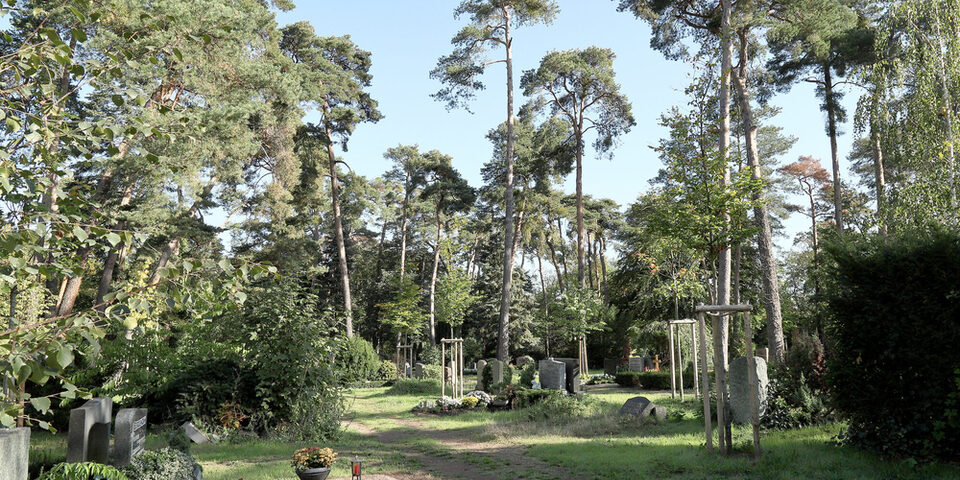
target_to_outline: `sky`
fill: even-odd
[[[481,185],[480,168],[491,156],[493,148],[485,136],[490,129],[506,120],[504,64],[490,65],[482,78],[486,86],[471,104],[472,114],[462,110],[446,111],[445,104],[429,97],[442,86],[428,76],[439,58],[452,52],[451,38],[468,20],[452,18],[458,1],[424,1],[367,0],[361,1],[299,1],[296,9],[278,14],[280,25],[307,20],[320,35],[349,35],[359,47],[372,53],[372,85],[369,90],[385,117],[377,123],[360,125],[350,139],[347,152],[339,152],[354,171],[372,179],[392,166],[382,155],[388,148],[400,144],[419,144],[421,151],[436,149],[453,157],[453,164],[473,186]],[[687,104],[683,91],[690,79],[691,69],[684,62],[667,60],[649,46],[650,29],[645,22],[617,10],[615,0],[559,0],[560,13],[552,24],[517,28],[514,33],[515,94],[517,107],[525,103],[518,85],[521,72],[535,68],[543,56],[550,51],[597,46],[612,49],[617,55],[614,65],[617,81],[632,104],[637,125],[621,139],[612,160],[589,154],[584,158],[584,192],[599,197],[608,197],[625,207],[646,190],[661,164],[652,148],[668,132],[658,125],[659,116],[675,105]],[[780,160],[783,165],[810,154],[829,167],[830,147],[824,128],[824,116],[811,84],[798,84],[787,94],[778,94],[770,103],[782,107],[782,113],[771,121],[798,139],[792,150]],[[794,235],[809,224],[798,214],[785,223],[787,236],[776,241],[781,250],[791,247]],[[843,178],[849,178],[846,159],[853,138],[849,133],[838,138]],[[852,116],[859,92],[850,91],[843,100]],[[573,174],[565,184],[565,191],[573,192]]]

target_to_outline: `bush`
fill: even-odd
[[[492,385],[493,376],[492,375],[492,368],[488,363],[483,369],[481,376],[483,386],[485,391],[489,392],[493,392],[494,385]]]
[[[586,413],[588,405],[585,400],[576,396],[562,394],[558,395],[554,394],[549,394],[532,406],[524,410],[524,415],[530,420],[564,420],[572,418],[581,417]]]
[[[58,464],[51,469],[40,476],[38,480],[137,480],[135,479],[128,479],[128,477],[113,467],[91,462],[83,463],[62,463]]]
[[[387,360],[382,360],[378,366],[376,378],[382,381],[388,381],[397,380],[399,372],[396,365],[393,361]]]
[[[144,451],[133,459],[132,463],[123,468],[123,472],[132,480],[192,480],[194,470],[199,465],[190,456],[178,450],[167,448],[154,451]]]
[[[422,380],[412,379],[400,379],[393,384],[385,393],[388,395],[439,395],[441,388],[439,379],[426,379]]]
[[[379,371],[380,359],[371,343],[357,335],[342,341],[336,360],[336,368],[343,382],[348,383],[370,380],[374,379]]]
[[[439,346],[424,346],[419,356],[420,362],[429,365],[441,365],[441,350]]]
[[[616,374],[614,378],[616,383],[625,387],[637,387],[649,390],[671,390],[671,375],[669,371],[648,371],[644,372],[630,371],[621,371]],[[693,388],[693,378],[692,369],[684,372],[683,383],[685,388]],[[679,384],[680,380],[678,373],[675,381]]]
[[[516,396],[515,407],[520,408],[525,408],[530,407],[543,401],[548,398],[559,396],[566,396],[565,392],[560,390],[544,389],[525,389],[521,390],[516,390]]]
[[[953,373],[960,365],[960,279],[960,236],[954,233],[935,232],[856,241],[830,246],[828,251],[835,264],[824,289],[832,322],[828,337],[835,343],[829,348],[827,379],[836,407],[848,418],[849,430],[843,441],[885,453],[920,458],[960,458],[960,425],[955,404],[950,403],[959,390]]]
[[[788,429],[825,423],[833,419],[831,410],[827,406],[826,392],[811,387],[803,372],[796,378],[792,375],[787,366],[781,365],[775,365],[771,370],[767,407],[760,422],[767,428],[774,429]]]
[[[424,374],[426,379],[433,379],[440,380],[442,375],[442,367],[439,365],[425,365],[424,370]]]
[[[537,374],[537,368],[532,364],[528,364],[522,368],[519,378],[519,386],[526,388],[531,388],[533,381]]]

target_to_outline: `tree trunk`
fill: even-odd
[[[759,227],[758,238],[758,246],[761,262],[761,272],[767,318],[768,342],[771,362],[778,363],[783,361],[784,349],[782,318],[777,268],[772,239],[772,234],[764,190],[762,190],[753,198],[757,204],[754,208],[755,221]],[[746,150],[748,163],[751,168],[751,175],[754,180],[763,181],[761,167],[759,163],[756,137],[757,127],[754,121],[750,95],[747,89],[745,70],[748,63],[747,52],[747,40],[744,34],[740,34],[741,72],[732,71],[733,82],[737,89],[744,130],[746,134]]]
[[[562,224],[561,219],[558,217],[556,221],[558,229],[558,238],[560,242],[559,248],[561,260],[561,264],[563,267],[563,272],[565,278],[569,275],[566,262],[565,251],[566,243],[563,239],[563,235]]]
[[[585,250],[584,243],[586,236],[583,215],[582,167],[582,158],[583,154],[582,141],[582,133],[579,128],[575,128],[575,141],[577,142],[576,155],[576,211],[577,233],[577,246],[578,280],[580,288],[586,288],[585,267]]]
[[[174,236],[169,239],[162,252],[155,266],[149,281],[150,285],[157,284],[160,280],[160,272],[174,255],[178,254],[181,240],[178,236]],[[188,218],[196,216],[200,209],[201,202],[211,193],[217,181],[217,177],[213,175],[205,187],[201,195],[191,206],[189,210],[185,213],[184,217]]]
[[[839,157],[837,142],[836,111],[837,107],[833,90],[834,86],[832,81],[831,70],[829,65],[822,66],[824,74],[825,104],[828,123],[828,133],[830,141],[833,179],[834,216],[837,230],[842,233],[843,229],[842,194],[841,189]]]
[[[410,174],[406,172],[405,179],[405,194],[402,207],[402,215],[400,233],[401,240],[400,251],[400,275],[401,283],[405,275],[406,251],[406,240],[408,224],[408,208],[411,195],[410,180]]]
[[[600,254],[599,259],[601,267],[602,272],[601,287],[604,303],[609,304],[609,298],[607,286],[607,271],[605,259],[606,246],[604,237],[600,235],[599,239],[600,243]]]
[[[510,356],[509,349],[509,315],[514,254],[513,250],[514,206],[513,189],[514,123],[513,66],[510,10],[504,7],[505,23],[504,35],[506,54],[505,61],[506,65],[507,101],[507,141],[505,155],[505,188],[504,255],[501,296],[497,343],[497,358],[501,361],[508,361]]]
[[[549,212],[548,215],[547,221],[548,229],[546,238],[546,242],[550,250],[551,258],[557,277],[558,287],[561,294],[564,290],[564,278],[557,260],[556,250],[551,238],[553,233],[552,224],[552,219],[549,218]]]
[[[939,16],[936,16],[935,24],[939,50],[938,58],[941,71],[940,79],[941,92],[944,104],[943,110],[944,127],[946,131],[947,158],[950,189],[950,211],[955,223],[957,218],[956,173],[956,166],[954,145],[953,114],[953,110],[950,91],[948,87],[953,82],[948,77],[948,73],[945,62],[946,49],[941,31],[941,20]]]
[[[436,213],[437,217],[437,229],[436,242],[434,254],[434,261],[430,285],[429,296],[429,309],[430,313],[429,320],[429,340],[431,346],[436,346],[435,293],[436,285],[440,260],[440,255],[442,228],[442,220],[439,206]]]
[[[813,260],[815,267],[819,265],[818,257],[819,253],[819,242],[817,220],[816,222],[817,215],[816,204],[812,189],[808,191],[808,193],[811,209],[812,231]]]
[[[886,218],[885,191],[885,178],[883,160],[883,152],[880,134],[871,121],[871,135],[874,165],[875,183],[877,210],[878,226],[880,235],[887,235],[888,231]]]
[[[734,247],[733,270],[733,301],[736,305],[741,303],[741,293],[740,289],[741,277],[740,273],[742,261],[742,246],[738,244]]]
[[[725,188],[731,184],[731,176],[729,166],[730,137],[731,125],[730,102],[730,77],[732,66],[731,0],[721,0],[722,9],[721,24],[721,48],[722,52],[720,87],[719,93],[721,122],[720,129],[720,151],[725,161],[720,182],[721,186]],[[729,245],[723,245],[719,253],[718,266],[717,303],[723,305],[730,304],[731,262],[731,253]],[[729,331],[729,319],[726,315],[719,319],[720,353],[721,357],[728,361]],[[722,213],[725,228],[729,230],[731,221],[729,212],[725,211]]]
[[[549,316],[549,299],[546,291],[546,287],[543,272],[542,259],[540,249],[537,249],[536,252],[541,289],[543,305],[543,324],[545,329],[544,334],[544,343],[546,356],[549,358],[550,354],[549,329],[549,325],[550,321]]]
[[[325,131],[327,138],[327,151],[329,163],[331,187],[331,196],[334,219],[335,238],[338,254],[344,302],[345,324],[345,333],[348,338],[353,337],[352,306],[349,272],[342,223],[339,195],[339,185],[335,158],[332,140],[332,133],[329,124],[325,121]],[[329,116],[329,107],[324,105],[325,116]]]
[[[593,260],[594,254],[593,243],[591,237],[590,232],[587,232],[585,237],[586,249],[586,253],[588,284],[591,290],[595,290],[594,273],[594,264]]]

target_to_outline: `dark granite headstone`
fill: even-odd
[[[546,359],[539,362],[539,373],[541,388],[545,389],[566,390],[566,368],[565,363],[551,359]]]
[[[110,431],[112,414],[112,398],[92,398],[79,408],[71,409],[70,413],[68,435],[67,463],[75,463],[91,461],[105,464],[109,462]]]
[[[619,411],[619,415],[630,415],[645,420],[652,420],[658,422],[664,421],[666,417],[666,412],[665,407],[658,406],[645,397],[639,396],[628,399],[624,404]]]
[[[582,392],[582,386],[580,376],[579,359],[573,358],[554,358],[553,360],[559,361],[565,363],[566,377],[566,389],[568,393],[574,394]]]
[[[146,439],[147,425],[147,409],[137,408],[139,409],[121,409],[116,416],[115,422],[114,451],[114,465],[119,466],[124,466],[130,463],[136,456],[144,451]]]

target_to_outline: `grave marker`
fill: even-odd
[[[75,463],[91,461],[105,464],[109,462],[110,429],[112,413],[112,398],[92,398],[79,408],[71,409],[69,421],[67,459],[67,463]]]

